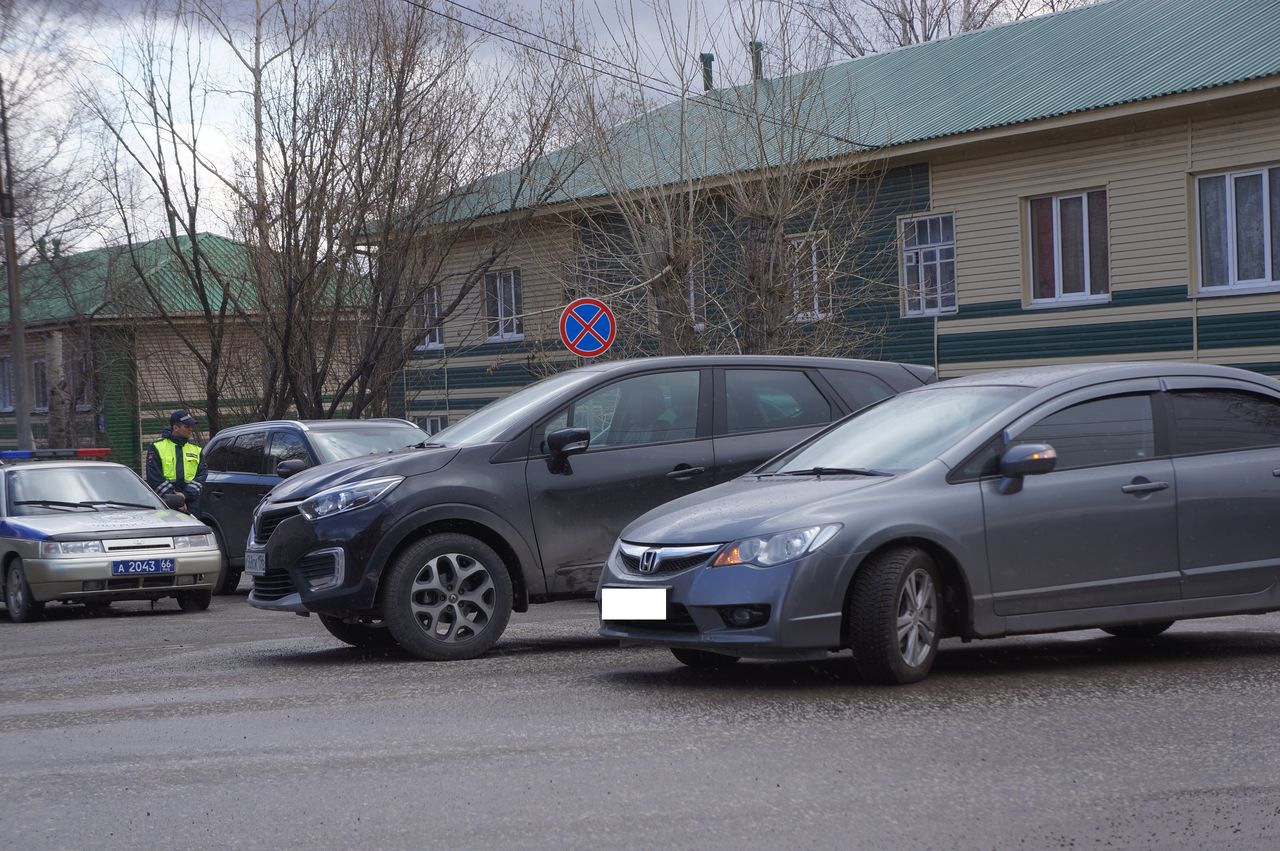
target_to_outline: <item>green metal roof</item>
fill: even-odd
[[[574,146],[533,163],[530,184],[517,194],[514,172],[499,174],[480,182],[454,212],[458,217],[664,185],[681,180],[750,171],[788,159],[818,160],[866,149],[880,149],[1228,85],[1280,74],[1280,4],[1273,0],[1110,0],[1074,10],[1004,25],[837,64],[813,72],[710,93],[664,106],[618,127],[609,141],[611,172],[605,180],[584,146]],[[750,140],[748,130],[758,126],[790,138],[763,157]],[[745,118],[755,101],[764,118],[756,123]],[[803,126],[801,133],[782,133],[784,126]],[[803,91],[802,106],[786,98]],[[679,152],[682,127],[687,151]]]
[[[140,282],[143,274],[171,314],[200,311],[200,303],[192,283],[195,254],[189,237],[179,237],[175,240],[159,239],[127,246],[112,246],[36,262],[21,268],[21,285],[24,296],[24,322],[29,325],[63,322],[86,316],[111,317],[148,315],[150,302]],[[221,301],[221,280],[228,283],[234,298],[251,305],[252,286],[249,274],[247,246],[215,234],[203,233],[196,235],[209,300],[215,306]],[[0,323],[7,323],[9,307],[7,298],[0,307]],[[7,332],[7,324],[2,324],[0,332]]]

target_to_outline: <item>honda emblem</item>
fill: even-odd
[[[640,573],[651,574],[657,571],[659,550],[655,549],[648,549],[642,553],[639,566]]]

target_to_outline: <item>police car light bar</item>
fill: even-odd
[[[59,458],[104,458],[110,456],[111,450],[107,448],[93,448],[71,449],[14,450],[0,450],[0,461],[13,460],[35,460]]]

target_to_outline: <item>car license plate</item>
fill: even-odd
[[[160,574],[174,574],[176,569],[176,563],[174,559],[138,559],[134,560],[112,560],[111,571],[113,576],[147,575]]]
[[[605,621],[624,620],[632,621],[641,620],[667,620],[667,602],[669,589],[665,587],[655,588],[639,588],[605,587],[601,589],[601,619]]]
[[[245,564],[244,568],[245,572],[252,576],[264,576],[267,572],[265,552],[246,551],[245,556]]]

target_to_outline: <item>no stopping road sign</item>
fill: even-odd
[[[582,357],[594,357],[605,353],[614,341],[617,329],[615,317],[604,303],[594,298],[579,298],[570,303],[563,312],[560,319],[560,336],[562,341],[571,352]]]

